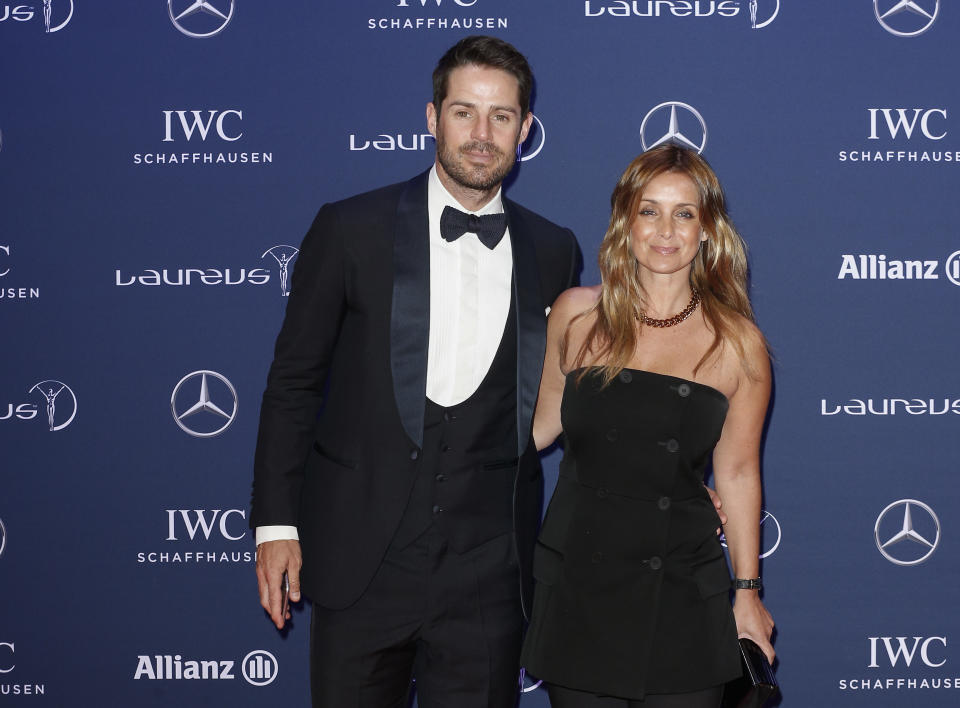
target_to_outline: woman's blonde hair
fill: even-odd
[[[574,318],[571,323],[593,312],[597,316],[575,357],[573,368],[581,367],[589,353],[592,360],[606,360],[601,370],[604,385],[610,382],[626,365],[634,354],[640,330],[637,314],[644,309],[645,294],[639,280],[637,262],[632,249],[631,227],[636,217],[644,190],[651,180],[665,173],[676,172],[688,176],[698,190],[701,228],[707,237],[694,259],[690,275],[691,287],[699,293],[705,320],[715,335],[712,343],[694,368],[694,374],[728,342],[733,346],[748,375],[753,374],[745,353],[745,331],[738,324],[738,314],[753,323],[754,317],[748,294],[748,269],[745,244],[727,215],[723,190],[716,175],[705,160],[693,151],[673,144],[666,144],[647,151],[634,159],[621,176],[611,196],[612,211],[608,228],[600,247],[598,259],[601,278],[601,296],[594,307]],[[569,325],[562,344],[561,356],[566,359],[570,330]]]

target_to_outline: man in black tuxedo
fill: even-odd
[[[492,37],[467,37],[443,55],[433,75],[433,101],[426,107],[427,126],[436,140],[435,166],[411,180],[323,206],[303,242],[263,399],[256,455],[251,522],[257,529],[257,571],[262,603],[279,629],[289,617],[281,587],[284,572],[289,578],[289,600],[311,597],[311,680],[314,706],[334,708],[383,708],[406,705],[413,677],[421,708],[512,708],[517,703],[521,623],[530,606],[530,562],[542,504],[542,473],[530,432],[545,348],[545,310],[563,290],[575,284],[582,261],[574,235],[502,196],[501,187],[530,128],[532,75],[524,57],[507,43]]]

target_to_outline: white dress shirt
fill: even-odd
[[[486,248],[474,233],[466,233],[454,242],[445,241],[439,232],[442,210],[447,206],[466,211],[441,183],[434,165],[430,172],[428,182],[428,202],[430,261],[430,321],[428,347],[426,393],[428,398],[439,405],[449,407],[466,401],[479,387],[493,362],[501,341],[509,312],[513,264],[509,228],[495,249]],[[286,539],[298,539],[297,527],[277,525],[256,527],[256,543]],[[503,212],[502,189],[481,210],[466,212],[481,215]]]

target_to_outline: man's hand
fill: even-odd
[[[299,602],[301,598],[299,573],[302,565],[302,556],[299,542],[295,540],[279,540],[262,543],[257,550],[256,568],[261,606],[265,609],[278,629],[282,629],[286,620],[292,618],[286,601]],[[289,581],[289,592],[285,590],[284,573]]]
[[[717,511],[721,524],[724,525],[727,523],[727,516],[722,510],[722,501],[714,489],[705,485],[704,485],[712,503]],[[717,533],[718,535],[722,533],[722,527],[717,529]]]

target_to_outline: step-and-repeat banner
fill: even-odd
[[[960,702],[960,487],[958,483],[960,240],[960,89],[955,79],[960,8],[945,0],[357,0],[95,2],[88,0],[5,0],[0,12],[0,704],[59,706],[307,706],[309,611],[297,609],[290,630],[278,634],[258,607],[248,507],[259,402],[302,237],[321,203],[410,177],[431,164],[434,148],[423,118],[435,61],[459,37],[480,33],[502,36],[528,55],[537,77],[534,130],[508,183],[509,196],[575,231],[585,253],[584,283],[597,282],[595,258],[615,180],[634,155],[667,138],[701,150],[725,183],[734,219],[750,245],[753,303],[775,353],[775,390],[764,449],[763,571],[766,603],[775,617],[784,707],[955,706]],[[534,679],[523,676],[522,708],[549,705]],[[558,458],[545,459],[549,495]]]

